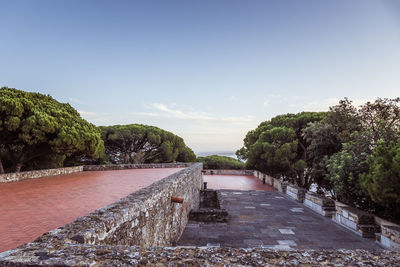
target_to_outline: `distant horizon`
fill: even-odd
[[[3,0],[1,4],[0,31],[4,41],[0,43],[0,85],[50,95],[60,102],[68,102],[88,121],[98,126],[137,123],[156,126],[182,137],[187,145],[195,151],[235,151],[243,146],[243,141],[248,131],[255,129],[260,123],[279,114],[294,113],[305,111],[326,111],[346,96],[357,105],[380,98],[395,98],[400,94],[400,1],[386,0],[376,1],[354,0],[321,1],[317,0],[291,1],[257,1],[223,0],[185,1],[181,0],[115,1],[90,0],[84,1],[23,0],[19,1]]]

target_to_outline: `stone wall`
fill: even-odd
[[[304,201],[306,190],[306,189],[294,185],[288,184],[286,188],[286,194],[297,201],[301,203],[305,202]]]
[[[324,196],[322,196],[312,192],[306,192],[304,201],[304,205],[312,209],[318,213],[326,217],[332,218],[332,217],[335,213],[335,201],[331,199]]]
[[[139,169],[160,168],[186,168],[194,164],[192,163],[151,163],[149,164],[130,164],[108,165],[87,165],[83,166],[83,171],[95,171],[114,170],[135,169]]]
[[[384,248],[400,252],[400,226],[386,225],[381,225],[381,233],[377,235],[377,240]]]
[[[79,166],[75,167],[71,167],[52,169],[39,170],[22,172],[18,173],[12,173],[0,174],[0,183],[8,182],[12,182],[19,181],[27,179],[32,179],[50,176],[51,176],[74,173],[83,171],[83,166]]]
[[[203,173],[207,175],[242,175],[251,176],[255,175],[255,171],[251,170],[229,170],[211,169],[206,169],[208,170],[203,170]]]
[[[27,179],[31,179],[67,174],[85,171],[92,171],[115,170],[131,169],[150,168],[184,168],[188,167],[193,163],[156,163],[152,164],[133,164],[111,165],[92,165],[69,167],[53,169],[45,169],[41,170],[29,171],[17,173],[12,173],[0,174],[0,183],[8,182],[12,182],[19,181]]]
[[[233,248],[200,247],[196,248],[169,247],[148,249],[146,250],[130,246],[110,246],[65,244],[60,247],[32,243],[18,249],[0,254],[0,267],[7,267],[16,266],[20,267],[37,266],[61,266],[65,267],[72,266],[261,266],[361,266],[377,266],[394,267],[400,265],[400,253],[385,251],[347,250],[343,249],[337,250],[294,250],[282,251],[258,248],[237,249]]]
[[[202,167],[202,163],[196,163],[185,169],[179,171],[145,188],[135,192],[110,205],[95,211],[86,216],[79,218],[75,221],[60,228],[45,234],[38,238],[35,242],[52,244],[69,242],[73,243],[103,245],[135,245],[143,247],[162,246],[170,245],[177,241],[182,233],[187,223],[190,210],[198,208],[199,202],[199,194],[203,181],[201,171]],[[171,197],[180,197],[184,199],[183,203],[172,202]]]
[[[333,218],[334,221],[347,228],[364,237],[375,238],[375,233],[379,232],[380,230],[378,226],[375,223],[374,215],[368,213],[352,207],[348,206],[342,206],[336,205],[336,212]]]

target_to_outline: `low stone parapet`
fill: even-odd
[[[53,169],[48,169],[31,171],[27,171],[16,173],[12,173],[0,174],[0,183],[11,182],[20,181],[28,179],[32,179],[59,175],[74,173],[83,171],[84,166],[78,166],[74,167],[69,167]]]
[[[210,169],[206,169],[204,170],[203,170],[205,175],[240,175],[253,176],[253,175],[257,177],[257,171],[251,170],[228,170]]]
[[[186,168],[192,165],[194,163],[151,163],[149,164],[128,164],[106,165],[86,165],[81,167],[83,167],[83,171],[96,171],[115,170],[135,169],[139,169],[160,168]]]
[[[265,183],[273,187],[274,182],[274,178],[268,175],[264,174],[263,174],[262,178],[265,179]]]
[[[287,195],[301,203],[303,202],[305,197],[306,189],[290,184],[291,185],[287,185],[286,189],[286,193]]]
[[[282,182],[282,181],[276,178],[272,178],[273,182],[272,180],[272,186],[279,191],[283,193],[285,193],[287,188],[287,184],[286,182]]]
[[[400,226],[386,225],[381,225],[381,233],[378,233],[376,238],[378,243],[385,248],[399,252],[400,252]]]
[[[362,236],[362,237],[373,238],[375,237],[375,233],[379,232],[379,226],[376,225],[374,215],[349,206],[343,205],[336,205],[336,212],[333,220],[339,224],[349,229]]]
[[[97,171],[114,170],[137,169],[160,168],[186,168],[192,165],[194,163],[153,163],[151,164],[131,164],[109,165],[90,165],[69,167],[52,169],[45,169],[41,170],[27,171],[16,173],[10,173],[0,174],[0,183],[20,181],[28,179],[33,179],[51,176],[61,175],[68,174],[85,171]]]
[[[331,199],[324,196],[322,196],[312,192],[306,192],[304,201],[304,205],[310,208],[320,214],[326,217],[332,217],[335,213],[335,204],[334,200]]]

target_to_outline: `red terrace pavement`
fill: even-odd
[[[225,189],[248,190],[255,190],[272,191],[276,190],[272,187],[262,183],[262,181],[258,179],[254,176],[230,175],[204,175],[204,182],[207,182],[207,188],[212,189]]]
[[[159,169],[143,169],[108,171],[100,171],[82,172],[64,175],[0,184],[0,252],[8,250],[32,241],[42,234],[73,221],[78,217],[86,215],[91,212],[114,202],[167,176],[182,169],[180,168],[161,168]]]

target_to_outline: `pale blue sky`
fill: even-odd
[[[360,103],[380,97],[395,97],[400,95],[400,1],[351,0],[313,1],[254,1],[250,0],[154,1],[5,1],[0,2],[0,85],[49,94],[60,101],[70,103],[88,120],[97,125],[140,123],[154,125],[178,134],[197,152],[222,150],[233,151],[241,147],[243,139],[248,130],[254,129],[260,122],[282,113],[324,110],[346,96]]]

